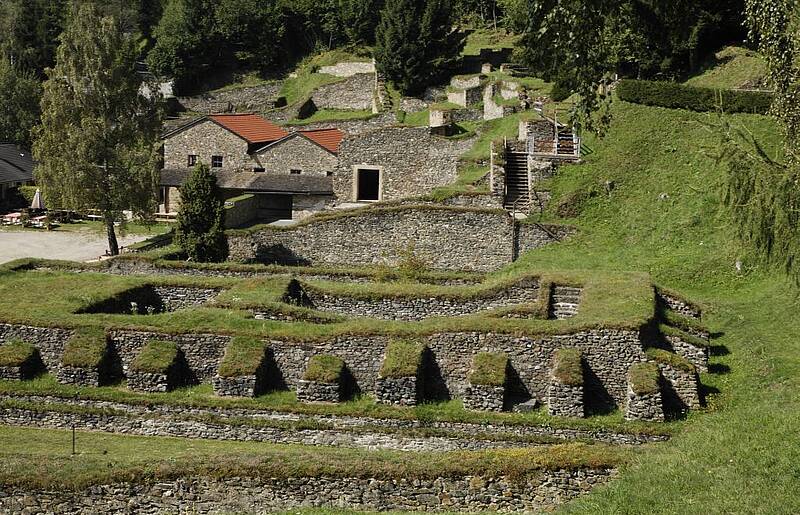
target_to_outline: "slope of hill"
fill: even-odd
[[[714,54],[699,73],[687,81],[688,86],[707,87],[727,89],[758,89],[764,87],[764,79],[766,75],[766,63],[763,57],[755,51],[736,46],[729,46]]]

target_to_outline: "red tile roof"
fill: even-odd
[[[251,143],[266,143],[279,140],[289,134],[280,127],[255,114],[218,114],[208,116],[212,120]]]
[[[338,129],[334,128],[330,129],[306,130],[298,131],[313,141],[334,153],[338,153],[340,144],[344,137],[344,133]]]

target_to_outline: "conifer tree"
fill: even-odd
[[[7,59],[0,55],[0,96],[3,100],[0,104],[0,142],[13,142],[28,147],[31,142],[31,131],[38,121],[39,115],[39,102],[42,92],[41,85],[33,74],[22,71],[15,66]]]
[[[217,262],[226,260],[228,251],[227,242],[224,232],[224,204],[215,177],[207,166],[202,164],[194,168],[189,177],[180,189],[181,197],[181,203],[178,214],[175,242],[187,255],[192,260],[202,262]]]

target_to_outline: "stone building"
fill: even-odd
[[[201,117],[164,135],[164,167],[161,173],[160,213],[176,213],[180,205],[180,187],[197,164],[207,164],[215,174],[226,199],[248,194],[255,196],[252,218],[264,221],[289,218],[298,219],[323,208],[333,200],[332,177],[338,161],[339,145],[344,135],[339,129],[327,129],[290,132],[254,114],[220,114]]]

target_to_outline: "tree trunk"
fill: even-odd
[[[109,253],[111,256],[115,256],[119,255],[119,248],[117,239],[115,231],[114,220],[112,215],[107,211],[104,215],[104,220],[106,225],[109,248]]]

